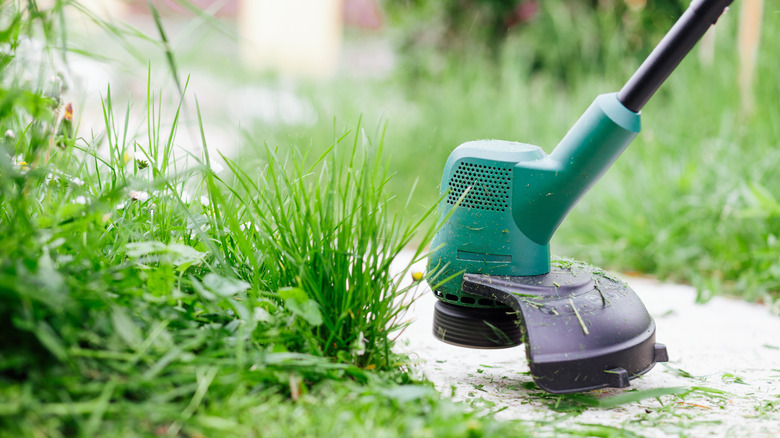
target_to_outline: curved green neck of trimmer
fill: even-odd
[[[583,194],[602,176],[640,131],[640,115],[626,108],[617,98],[617,93],[599,95],[549,156],[536,160],[516,163],[513,172],[513,199],[512,212],[514,220],[521,231],[531,240],[541,245],[546,245],[559,225]]]

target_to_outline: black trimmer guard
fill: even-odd
[[[496,300],[516,311],[532,375],[538,386],[551,393],[566,393],[586,391],[606,387],[628,387],[630,380],[647,372],[658,362],[668,361],[666,346],[655,342],[655,324],[635,292],[622,282],[591,266],[565,262],[544,275],[517,277],[494,276],[479,274],[463,274],[463,292]]]

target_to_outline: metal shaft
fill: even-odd
[[[684,13],[618,93],[618,100],[627,108],[638,113],[666,79],[704,34],[711,25],[715,24],[725,9],[731,4],[733,0],[694,0]]]

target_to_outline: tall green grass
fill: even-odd
[[[312,165],[296,146],[283,153],[270,147],[251,172],[226,158],[229,169],[217,172],[204,141],[202,152],[177,153],[174,146],[184,110],[180,100],[170,107],[150,82],[146,105],[147,135],[131,131],[131,107],[116,109],[110,88],[101,103],[106,131],[86,140],[65,129],[58,96],[46,97],[40,81],[17,81],[19,29],[29,25],[29,37],[41,37],[33,28],[59,11],[20,8],[8,11],[11,32],[0,32],[8,50],[3,72],[0,126],[5,134],[0,145],[0,328],[6,340],[0,345],[0,436],[153,436],[302,436],[383,434],[425,436],[435,429],[462,436],[479,436],[490,431],[523,432],[519,423],[493,424],[484,414],[446,401],[409,375],[407,358],[392,353],[393,335],[404,326],[403,311],[413,297],[399,282],[406,272],[389,265],[420,228],[421,221],[410,222],[386,209],[388,178],[380,134],[369,137],[360,127],[333,137]],[[52,66],[44,63],[39,74],[49,76]],[[416,238],[428,241],[429,228]]]
[[[69,149],[30,147],[52,154],[47,164],[35,158],[30,165],[10,163],[17,150],[5,147],[1,202],[0,324],[9,341],[0,350],[0,378],[3,382],[0,422],[9,434],[133,433],[237,434],[230,424],[241,421],[243,430],[263,434],[255,417],[245,411],[290,398],[296,400],[323,380],[392,383],[383,377],[367,375],[366,367],[409,380],[397,367],[406,360],[391,353],[391,332],[400,328],[406,290],[399,286],[400,278],[389,265],[415,232],[416,225],[405,226],[382,210],[383,184],[381,157],[364,166],[356,143],[332,146],[351,159],[342,163],[331,150],[317,167],[284,169],[269,151],[269,162],[255,180],[240,172],[232,174],[247,191],[234,190],[202,160],[202,165],[186,169],[177,167],[171,155],[135,147],[149,162],[125,162],[122,143],[137,141],[119,130],[120,136],[106,135],[110,157],[102,157],[95,144]],[[109,94],[104,104],[109,133],[116,129]],[[204,406],[230,406],[225,419]],[[194,189],[195,201],[184,201],[181,192]],[[292,407],[274,415],[291,415]],[[280,427],[279,435],[286,435],[290,428]],[[349,428],[362,428],[357,420]]]
[[[391,363],[389,334],[403,327],[399,317],[411,300],[402,301],[407,291],[400,287],[399,279],[408,273],[408,267],[398,274],[392,272],[391,265],[415,237],[428,243],[433,229],[415,236],[427,213],[414,222],[388,210],[386,189],[389,178],[382,156],[382,138],[373,143],[358,124],[351,146],[343,144],[346,135],[334,140],[333,145],[311,165],[306,164],[306,154],[283,157],[269,148],[267,165],[253,176],[229,159],[225,158],[235,177],[230,196],[215,200],[228,213],[223,220],[235,230],[250,230],[249,237],[236,232],[222,246],[226,261],[255,276],[253,282],[263,290],[280,291],[287,305],[313,325],[312,334],[318,341],[315,347],[317,353],[332,356],[347,352],[354,355],[357,364],[384,367]],[[419,246],[413,257],[414,261],[420,260],[424,246]],[[308,304],[315,301],[319,308]]]

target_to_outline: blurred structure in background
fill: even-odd
[[[357,28],[377,30],[383,27],[383,23],[382,14],[376,0],[344,0],[343,5],[344,21],[346,26],[359,27]]]
[[[241,58],[247,66],[259,69],[268,69],[291,74],[320,77],[333,75],[337,70],[343,30],[342,9],[342,0],[241,0],[238,18],[238,25],[241,38]]]
[[[763,0],[742,0],[740,8],[741,9],[738,41],[739,47],[740,66],[738,80],[739,82],[742,110],[749,114],[752,112],[755,105],[753,89],[754,74],[761,33],[761,24],[763,13]]]
[[[117,0],[80,0],[79,3],[86,9],[90,11],[99,17],[103,18],[114,17],[120,17],[125,15],[129,12],[130,6],[127,1]]]
[[[253,71],[267,71],[288,75],[307,77],[329,77],[337,73],[345,60],[343,43],[345,28],[376,31],[384,27],[383,13],[377,0],[79,0],[80,7],[97,17],[119,23],[129,21],[142,29],[154,28],[143,23],[150,12],[150,3],[169,22],[181,22],[180,18],[191,17],[194,10],[199,9],[236,29],[238,54],[243,65]],[[346,53],[347,64],[366,63],[362,56],[355,56],[355,47],[348,47]],[[367,64],[377,64],[372,59]],[[357,51],[365,52],[361,46]],[[55,0],[41,0],[51,2]]]
[[[345,25],[369,29],[379,29],[382,25],[381,14],[375,0],[241,0],[237,19],[241,41],[241,57],[245,65],[251,68],[310,77],[326,77],[334,75],[338,70]]]
[[[338,71],[345,26],[376,30],[381,28],[383,24],[381,12],[375,0],[241,0],[237,19],[241,41],[241,55],[243,63],[250,68],[311,77],[330,77]]]
[[[638,61],[645,57],[687,4],[689,0],[597,0],[585,2],[578,0],[185,0],[79,0],[79,4],[97,16],[122,22],[132,15],[134,25],[149,17],[149,1],[169,20],[180,23],[192,17],[194,9],[201,9],[235,30],[237,39],[224,51],[252,71],[265,71],[294,76],[325,78],[340,73],[348,75],[381,76],[395,68],[396,53],[408,71],[424,75],[435,75],[444,63],[438,55],[460,57],[488,52],[498,61],[509,52],[525,69],[558,77],[563,83],[571,83],[594,72],[602,75],[604,66],[632,57]],[[738,33],[739,52],[739,85],[743,110],[749,113],[754,105],[753,87],[757,52],[760,40],[764,0],[741,0]],[[715,53],[715,36],[711,31],[699,45],[699,60],[705,64],[711,63]]]

